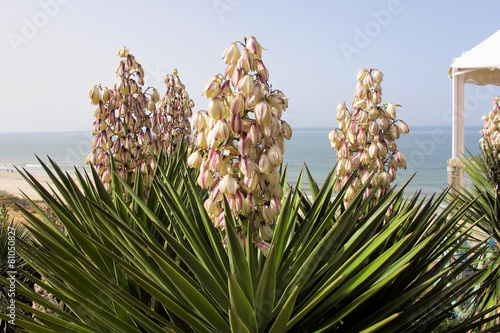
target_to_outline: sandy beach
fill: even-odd
[[[41,200],[41,198],[38,194],[24,179],[15,169],[13,172],[1,171],[0,174],[0,191],[4,194],[15,196],[21,198],[23,197],[22,192],[31,199],[34,200]],[[36,178],[41,184],[46,185],[52,185],[50,178],[41,176],[37,176]]]

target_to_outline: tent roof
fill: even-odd
[[[465,75],[465,83],[471,83],[479,85],[484,85],[489,84],[500,85],[500,30],[472,49],[463,53],[461,57],[453,59],[449,73],[450,78],[452,75],[452,70],[454,69],[456,75]]]

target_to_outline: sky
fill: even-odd
[[[115,70],[120,60],[116,52],[126,45],[146,71],[146,85],[155,86],[163,95],[164,89],[163,77],[175,68],[195,104],[194,111],[206,109],[209,101],[201,94],[207,81],[226,68],[221,57],[228,44],[254,35],[264,48],[263,60],[270,73],[270,82],[274,88],[283,91],[289,99],[289,108],[282,118],[295,127],[337,127],[335,116],[337,104],[344,101],[350,106],[356,85],[355,76],[358,70],[376,68],[384,73],[383,90],[383,103],[391,101],[402,105],[397,116],[412,126],[451,126],[452,81],[447,75],[452,60],[481,42],[500,29],[498,14],[500,7],[498,0],[470,1],[422,1],[410,0],[348,1],[180,0],[153,1],[3,0],[0,4],[0,60],[2,71],[0,82],[0,132],[91,131],[94,109],[87,94],[96,83],[111,87],[117,82]],[[466,125],[482,125],[481,116],[492,110],[492,98],[500,94],[500,87],[466,85]]]

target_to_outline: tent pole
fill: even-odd
[[[465,128],[464,113],[464,90],[465,80],[464,75],[457,75],[456,69],[453,69],[453,102],[452,100],[453,108],[452,133],[452,157],[448,162],[448,185],[454,184],[459,186],[463,186],[463,173],[462,168],[460,168],[459,158],[463,156],[464,150],[464,132]]]

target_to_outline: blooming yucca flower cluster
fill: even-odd
[[[193,117],[191,124],[195,131],[194,138],[198,150],[189,155],[188,164],[192,167],[200,169],[198,184],[209,189],[209,196],[204,205],[216,227],[224,229],[224,211],[222,205],[224,195],[227,199],[233,215],[240,224],[238,230],[242,235],[246,235],[246,228],[250,228],[257,246],[265,252],[268,248],[266,241],[272,238],[271,226],[280,212],[283,193],[278,168],[282,163],[285,149],[284,139],[290,140],[292,133],[291,127],[280,118],[288,105],[288,99],[280,90],[271,90],[268,71],[261,58],[262,47],[253,36],[244,41],[231,44],[222,55],[227,66],[224,75],[219,74],[209,80],[203,92],[210,100],[207,110],[196,113]]]
[[[493,99],[494,105],[494,110],[483,116],[482,119],[485,123],[482,130],[479,133],[483,136],[480,140],[481,146],[484,150],[485,144],[484,140],[487,140],[496,157],[500,152],[500,100],[498,96]]]
[[[339,124],[339,128],[333,130],[328,134],[332,149],[336,149],[338,161],[336,173],[339,178],[336,191],[346,184],[357,169],[358,173],[347,190],[344,199],[346,203],[351,201],[361,186],[370,182],[364,194],[366,198],[374,188],[378,188],[377,197],[390,189],[390,183],[396,179],[396,171],[400,168],[406,168],[407,164],[405,156],[397,150],[396,140],[403,134],[408,134],[410,130],[407,124],[396,117],[396,105],[391,102],[380,105],[382,101],[382,90],[380,84],[383,79],[383,75],[378,69],[362,69],[355,75],[358,82],[352,104],[352,111],[349,110],[344,102],[338,105],[336,118]]]
[[[496,96],[493,100],[494,104],[494,110],[483,116],[482,119],[485,123],[480,133],[483,136],[480,140],[480,147],[490,158],[486,159],[489,169],[489,177],[497,192],[500,193],[500,171],[499,167],[500,153],[500,98]]]
[[[180,80],[177,69],[173,69],[172,74],[167,74],[164,81],[167,87],[165,94],[161,99],[160,103],[159,112],[154,113],[152,118],[153,122],[153,129],[158,131],[155,134],[166,137],[161,141],[168,143],[167,150],[173,153],[184,139],[190,145],[190,138],[191,130],[189,118],[192,116],[192,110],[194,103],[185,89],[185,85]]]
[[[178,136],[183,135],[189,130],[186,118],[191,112],[192,103],[179,80],[176,73],[166,77],[167,91],[159,107],[160,95],[156,89],[152,87],[143,90],[144,82],[144,70],[127,48],[123,47],[117,54],[122,58],[116,72],[121,81],[111,89],[97,85],[92,88],[89,93],[92,103],[97,106],[95,113],[95,119],[92,130],[94,137],[92,141],[92,150],[85,162],[94,166],[107,190],[110,190],[111,172],[111,156],[114,159],[119,176],[129,184],[134,185],[137,169],[142,174],[144,193],[148,193],[157,161],[154,155],[163,149],[169,148],[174,137],[174,142],[178,142]]]

